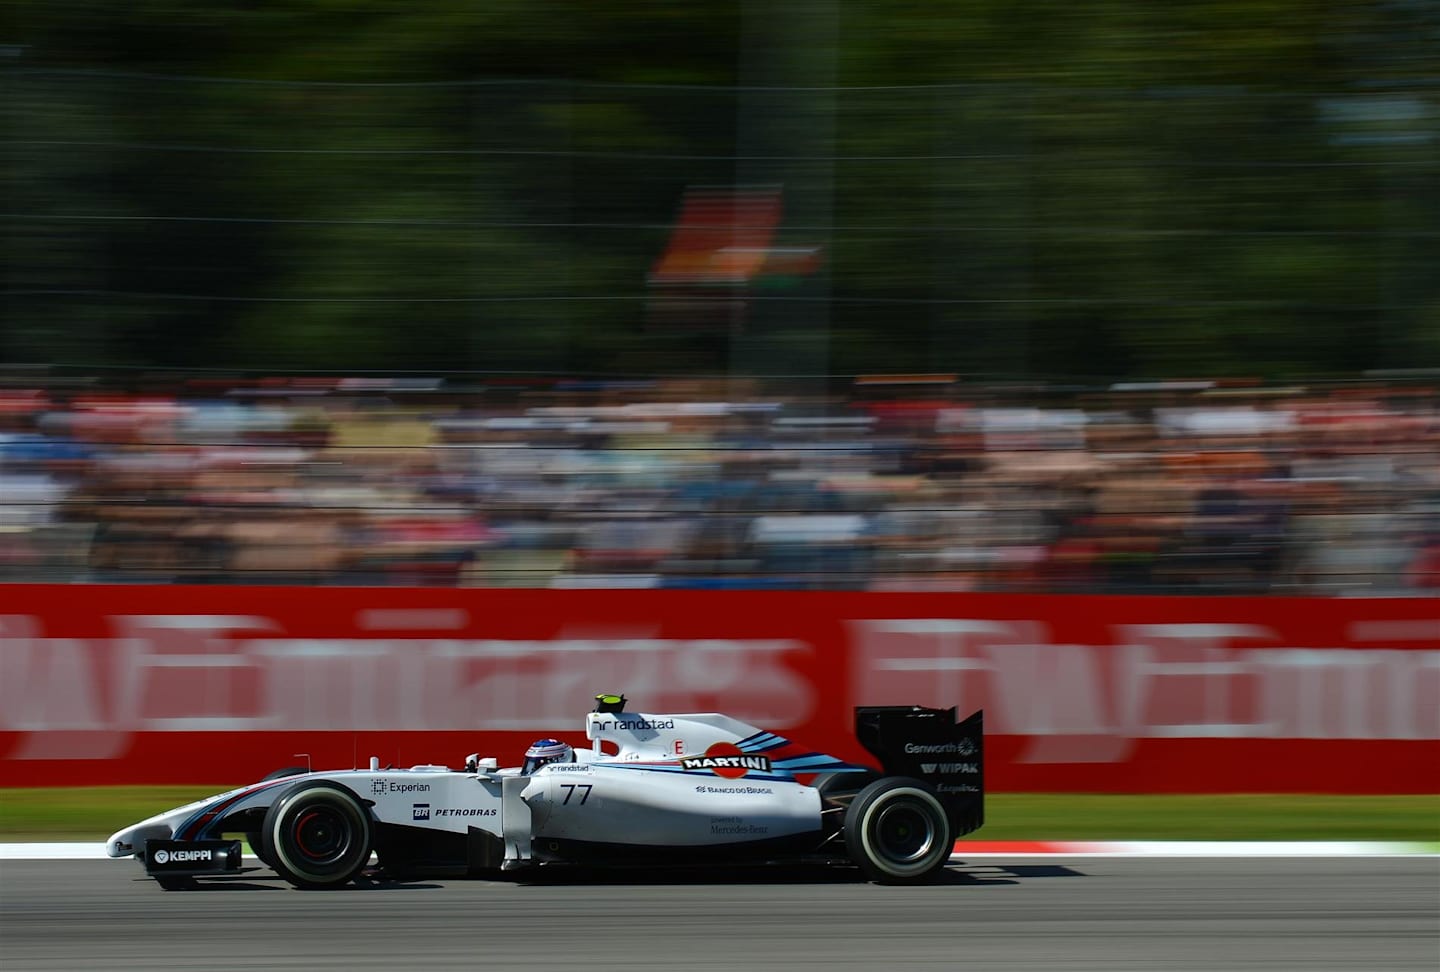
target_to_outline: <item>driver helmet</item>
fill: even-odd
[[[558,762],[567,763],[576,761],[573,747],[566,743],[552,738],[536,740],[526,751],[525,758],[520,775],[529,775],[543,766]]]

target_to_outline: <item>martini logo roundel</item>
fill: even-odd
[[[687,770],[703,771],[708,770],[723,778],[730,779],[740,779],[752,770],[770,772],[771,766],[769,758],[762,755],[745,754],[736,744],[725,742],[718,742],[711,745],[702,756],[685,757],[681,759],[682,766]]]

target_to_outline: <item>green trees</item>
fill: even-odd
[[[1434,41],[1440,40],[1434,3],[1376,2],[1326,7],[1292,0],[1184,4],[992,2],[947,6],[813,0],[784,29],[756,29],[765,5],[518,3],[410,8],[378,3],[88,5],[26,2],[6,34],[4,294],[0,355],[6,361],[323,369],[944,371],[1028,375],[1298,374],[1437,364],[1440,310]],[[756,288],[740,329],[646,328],[646,272],[663,249],[685,188],[759,180],[782,182],[790,204],[778,244],[822,247],[825,271],[784,288]],[[786,90],[753,87],[754,78],[783,80]]]

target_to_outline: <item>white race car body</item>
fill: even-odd
[[[478,874],[549,862],[768,860],[819,854],[845,859],[847,800],[882,773],[814,751],[740,721],[717,713],[661,714],[597,711],[586,715],[587,748],[575,750],[575,761],[545,765],[528,775],[473,756],[462,771],[430,765],[381,770],[373,757],[369,770],[293,771],[156,815],[115,833],[106,844],[110,857],[138,857],[166,887],[239,867],[238,841],[224,841],[224,834],[245,834],[259,857],[297,885],[323,887],[351,880],[375,852],[383,869],[394,876],[430,872]],[[979,713],[957,727],[952,710],[893,708],[857,710],[857,717],[892,724],[890,741],[863,741],[895,775],[929,791],[948,819],[945,841],[977,827],[983,818]],[[948,754],[964,761],[918,764],[914,754]]]

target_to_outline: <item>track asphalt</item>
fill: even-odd
[[[523,882],[431,881],[362,884],[335,892],[300,892],[259,868],[182,893],[164,892],[131,860],[0,860],[0,967],[9,972],[86,969],[446,969],[473,968],[685,970],[1004,968],[1008,970],[1228,970],[1428,970],[1440,967],[1440,856],[1253,857],[1004,857],[960,856],[936,886],[884,887],[864,883],[852,869],[683,872],[557,870]]]

